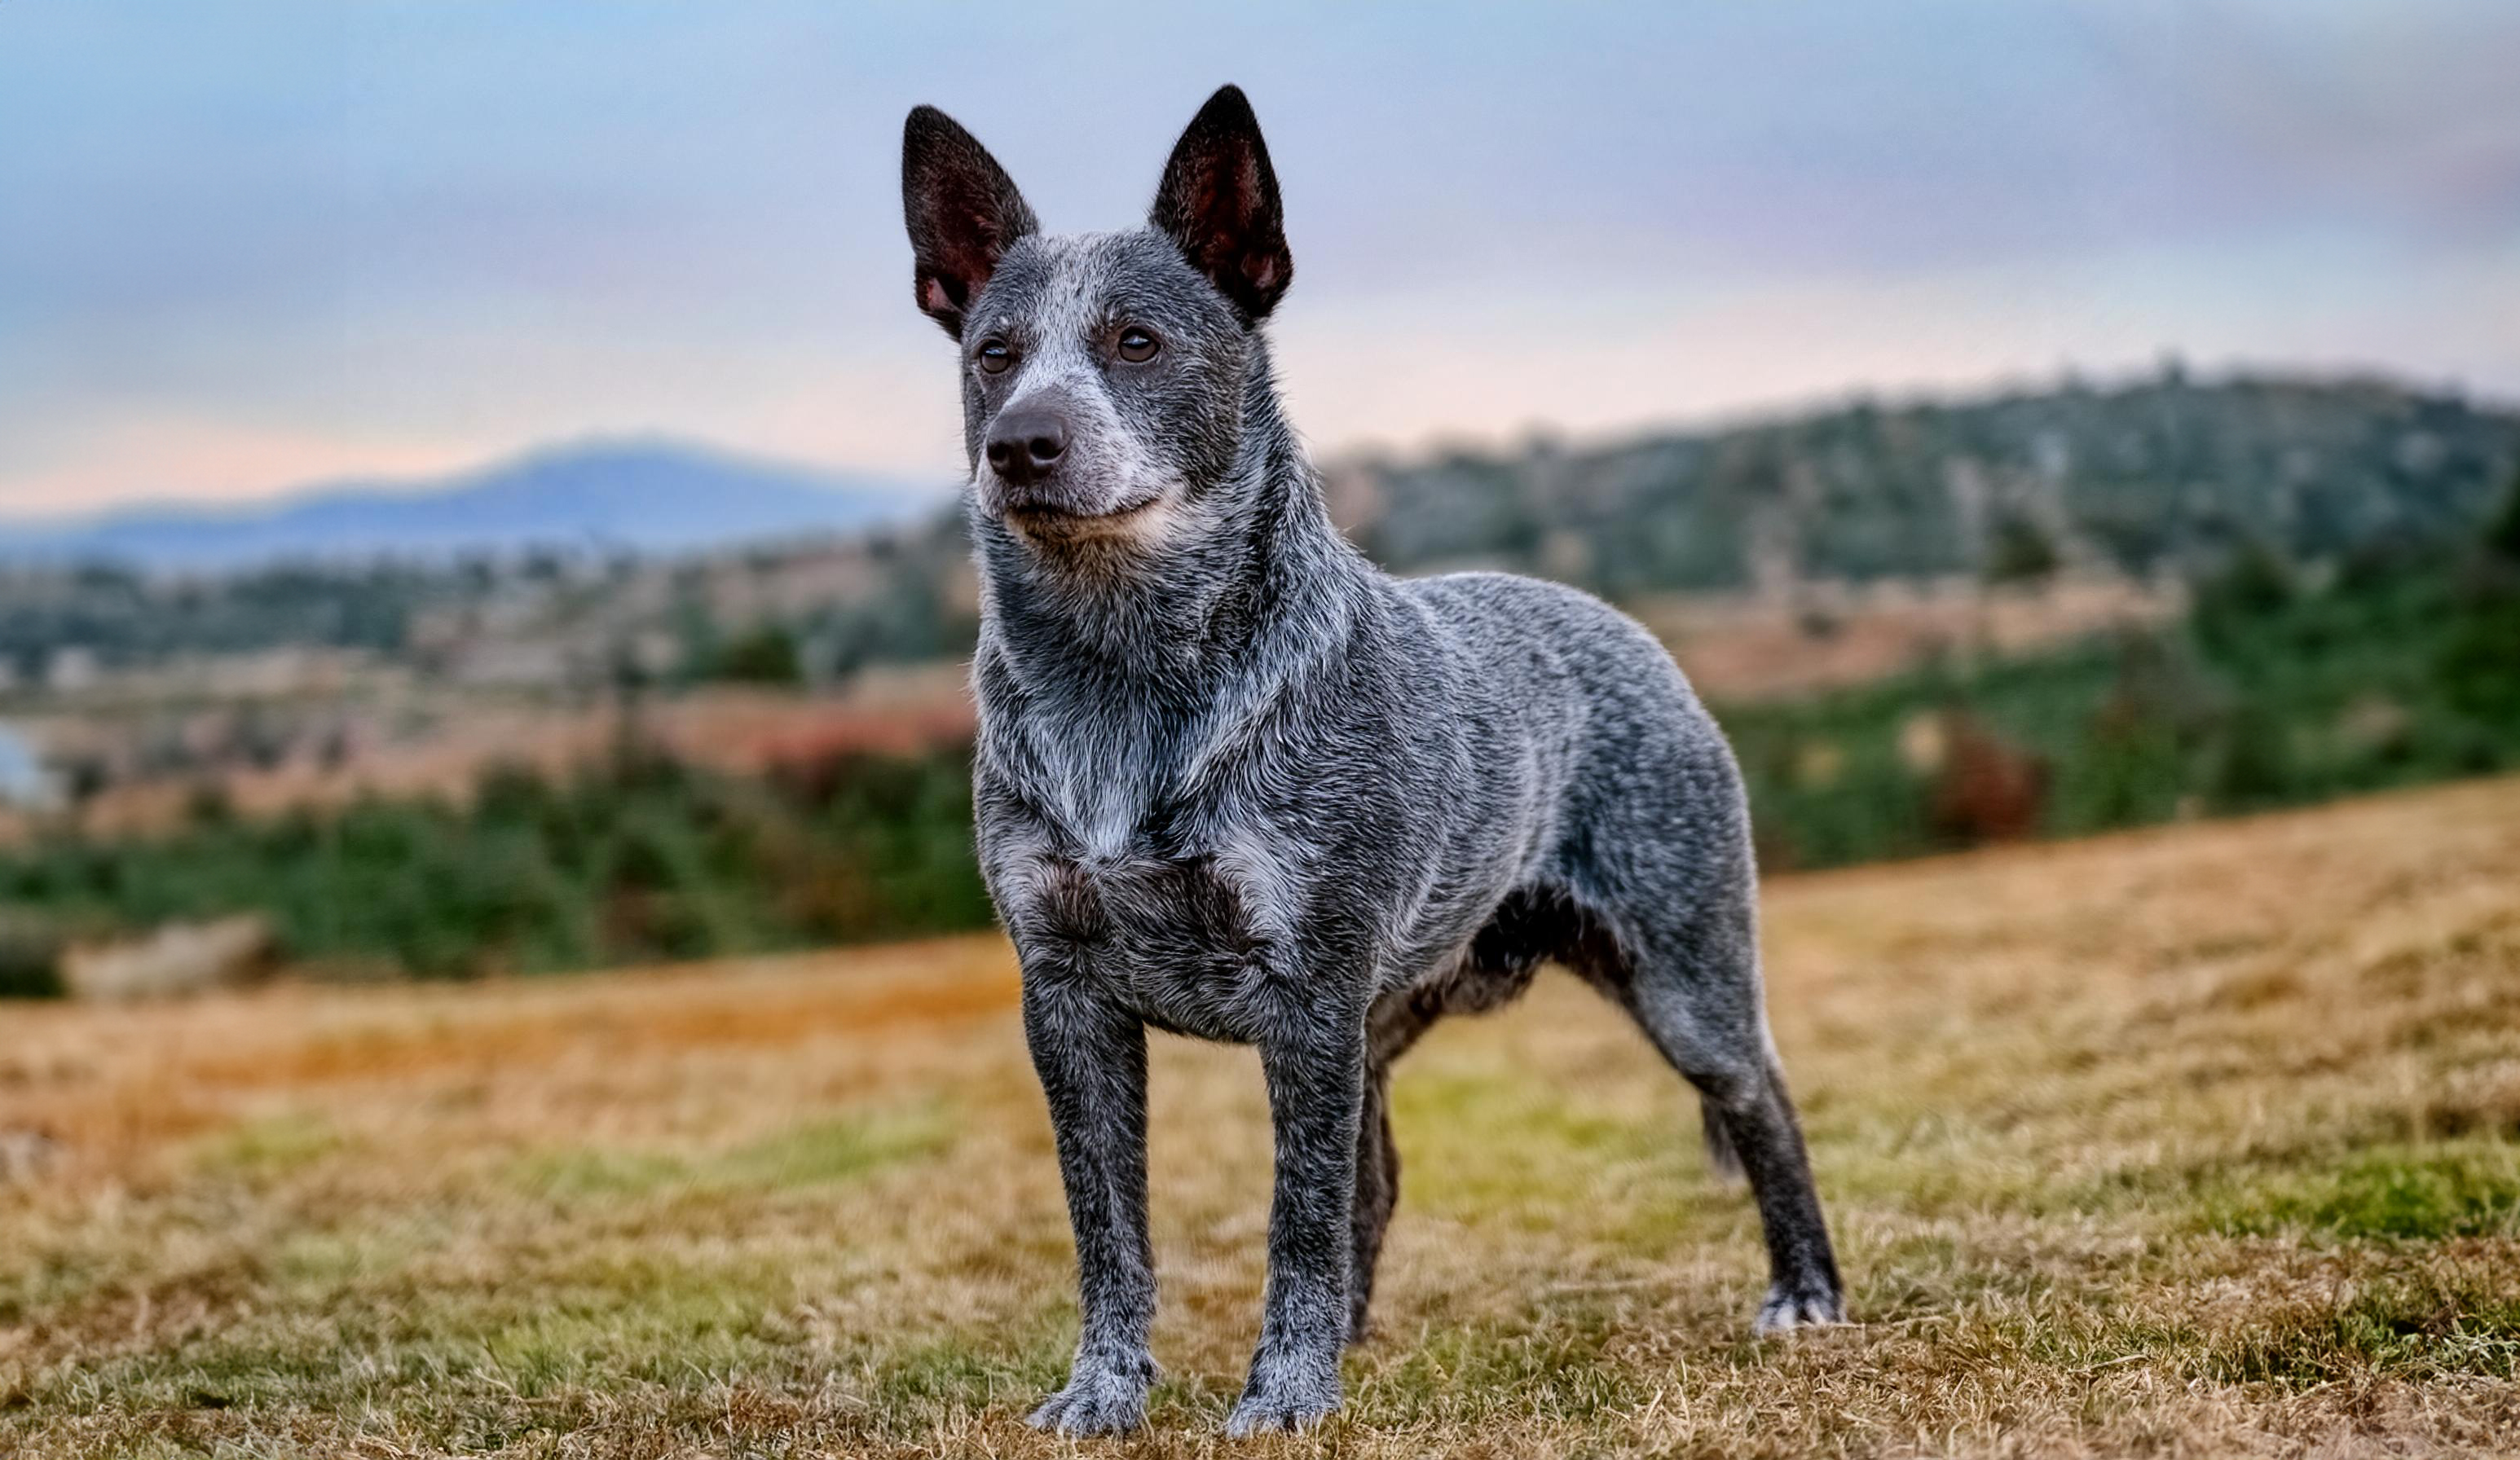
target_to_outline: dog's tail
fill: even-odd
[[[1701,1110],[1705,1150],[1711,1170],[1718,1179],[1736,1182],[1744,1177],[1744,1171],[1731,1135],[1718,1112],[1712,1105],[1701,1103]]]

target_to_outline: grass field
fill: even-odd
[[[1388,1456],[2511,1453],[2520,1435],[2520,786],[2501,780],[2272,818],[1778,881],[1768,902],[1772,1002],[1861,1321],[1788,1342],[1749,1337],[1763,1267],[1747,1198],[1705,1173],[1692,1102],[1610,1009],[1562,977],[1504,1015],[1442,1027],[1400,1068],[1396,1117],[1405,1169],[1373,1342],[1350,1356],[1346,1412],[1321,1436],[1253,1443],[1252,1452]],[[753,963],[466,987],[273,991],[140,1010],[0,1004],[0,1454],[637,1455],[1211,1453],[1256,1325],[1269,1148],[1256,1066],[1248,1051],[1158,1042],[1153,1155],[1164,1379],[1141,1438],[1061,1447],[1019,1422],[1061,1372],[1073,1326],[1068,1245],[1045,1119],[1022,1053],[1004,946],[977,938]]]

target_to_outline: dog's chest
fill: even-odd
[[[1268,858],[1247,848],[1170,855],[1143,851],[1091,859],[1033,854],[1010,877],[1008,919],[1021,941],[1058,962],[1063,975],[1089,983],[1150,1024],[1211,1040],[1247,1040],[1265,1018],[1274,965],[1284,950],[1283,895]]]

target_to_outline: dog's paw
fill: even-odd
[[[1144,1421],[1148,1393],[1157,1370],[1150,1357],[1142,1354],[1127,1360],[1109,1361],[1079,1358],[1072,1369],[1067,1384],[1029,1415],[1026,1422],[1034,1428],[1064,1436],[1115,1435],[1138,1428]]]
[[[1780,1284],[1772,1289],[1754,1320],[1754,1333],[1763,1337],[1784,1334],[1798,1329],[1843,1324],[1846,1320],[1843,1296],[1833,1289],[1822,1287],[1793,1288]]]
[[[1327,1365],[1286,1358],[1256,1358],[1249,1382],[1227,1421],[1225,1432],[1230,1439],[1276,1432],[1297,1433],[1313,1429],[1337,1410],[1341,1402],[1341,1390],[1334,1359]]]

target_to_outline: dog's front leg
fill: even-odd
[[[1244,1392],[1228,1420],[1227,1433],[1235,1438],[1265,1431],[1305,1429],[1333,1413],[1341,1401],[1339,1364],[1351,1319],[1348,1292],[1358,1132],[1364,1097],[1366,1051],[1362,1018],[1339,1020],[1261,1042],[1260,1052],[1271,1104],[1276,1152],[1263,1328]]]
[[[1140,1425],[1156,1368],[1147,1346],[1156,1302],[1146,1195],[1146,1036],[1142,1021],[1074,982],[1027,970],[1022,1000],[1026,1038],[1051,1114],[1077,1255],[1082,1327],[1068,1381],[1028,1418],[1034,1427],[1071,1435],[1119,1433]]]

